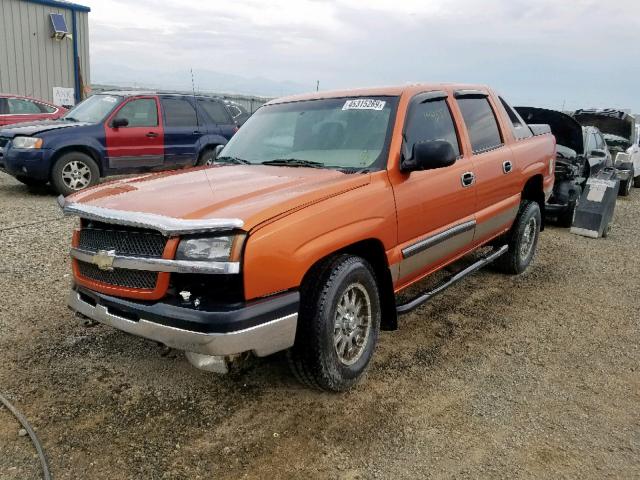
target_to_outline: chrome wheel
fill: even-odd
[[[89,166],[83,162],[78,160],[74,160],[67,163],[62,170],[62,181],[70,190],[79,190],[85,188],[90,184],[92,175]]]
[[[334,324],[334,347],[340,361],[345,365],[352,365],[358,361],[364,352],[370,334],[372,319],[371,304],[368,292],[361,283],[353,283],[347,287],[337,305]]]
[[[521,259],[526,259],[530,254],[533,248],[535,241],[537,233],[537,221],[535,217],[532,217],[527,224],[524,229],[521,241],[520,248],[520,253]]]

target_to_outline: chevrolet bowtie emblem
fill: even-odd
[[[113,264],[116,254],[116,250],[98,250],[97,254],[94,254],[92,259],[94,264],[101,270],[106,271],[113,271]]]

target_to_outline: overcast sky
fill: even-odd
[[[153,80],[175,84],[156,87],[176,88],[175,81],[190,83],[189,69],[193,68],[199,89],[221,87],[215,82],[216,74],[225,79],[224,89],[237,78],[237,90],[250,90],[272,96],[314,90],[318,79],[321,89],[396,84],[420,81],[448,81],[490,84],[514,103],[558,108],[601,107],[630,108],[640,113],[640,0],[326,0],[236,0],[230,1],[78,0],[92,8],[90,18],[92,82],[115,80],[145,85]]]

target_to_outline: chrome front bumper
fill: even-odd
[[[164,325],[141,318],[135,321],[119,316],[109,311],[108,307],[99,304],[93,305],[83,300],[77,290],[72,290],[68,300],[69,307],[76,312],[88,318],[137,336],[149,339],[186,352],[191,363],[200,368],[206,368],[193,359],[198,359],[202,356],[212,356],[223,357],[250,351],[261,357],[289,348],[294,345],[298,314],[294,313],[246,329],[224,333],[206,333],[190,331]]]

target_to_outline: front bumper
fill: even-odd
[[[161,303],[152,304],[132,302],[77,288],[71,291],[68,302],[70,308],[81,315],[134,335],[149,339],[186,352],[190,360],[194,363],[189,354],[224,357],[250,351],[261,357],[289,348],[294,345],[299,305],[299,292],[290,292],[238,306],[212,311],[203,311]]]
[[[50,162],[52,151],[48,149],[41,149],[25,150],[9,148],[3,151],[2,157],[0,161],[3,165],[4,172],[5,171],[13,176],[22,176],[39,180],[48,180],[50,169]]]

